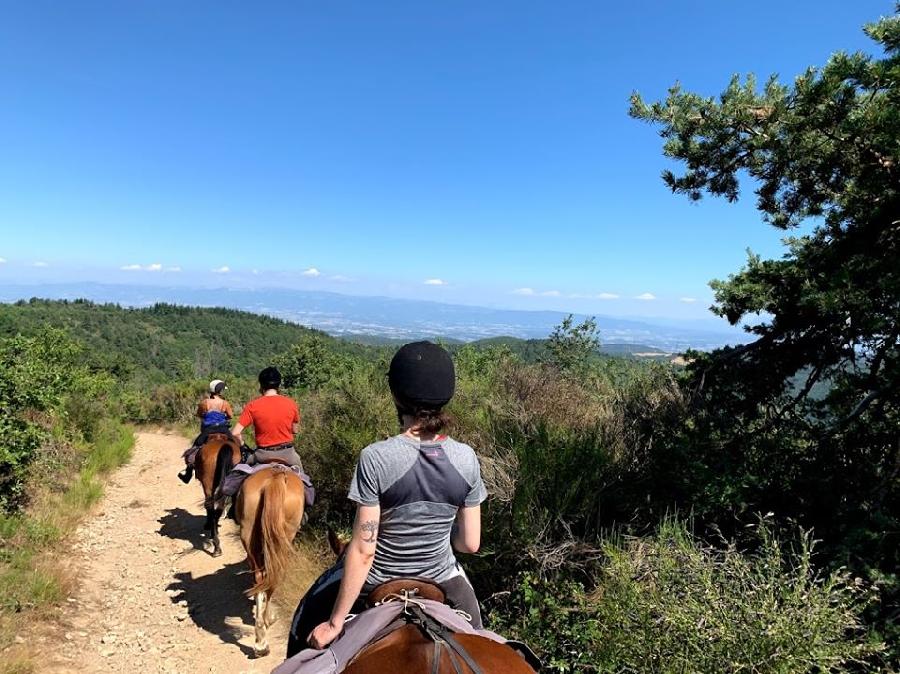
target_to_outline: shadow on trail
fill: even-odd
[[[167,514],[159,518],[160,528],[158,533],[162,536],[176,540],[181,540],[191,543],[193,549],[208,552],[205,546],[207,539],[203,528],[205,521],[205,515],[193,514],[179,507],[165,510]]]
[[[224,643],[235,645],[248,657],[254,657],[253,647],[239,643],[242,636],[253,629],[252,604],[243,592],[249,587],[249,576],[244,561],[227,564],[211,574],[196,577],[190,572],[180,572],[175,575],[175,579],[166,589],[174,592],[171,600],[174,606],[185,600],[189,616],[197,626],[207,632],[216,636]]]

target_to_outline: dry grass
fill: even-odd
[[[298,534],[294,544],[299,553],[293,556],[293,565],[289,568],[282,584],[274,598],[282,609],[293,612],[302,597],[321,573],[333,563],[334,557],[330,551],[324,535],[312,530],[304,529]]]

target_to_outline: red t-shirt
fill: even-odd
[[[243,409],[238,421],[244,428],[253,424],[257,447],[264,447],[294,442],[293,425],[301,420],[297,404],[290,398],[278,395],[260,397],[249,402]]]

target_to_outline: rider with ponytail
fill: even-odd
[[[400,434],[363,448],[350,485],[349,498],[357,507],[352,536],[342,560],[319,578],[301,602],[292,622],[288,653],[289,657],[307,645],[322,649],[341,633],[346,615],[359,606],[359,600],[378,585],[397,578],[412,577],[429,579],[443,588],[449,605],[470,615],[474,628],[482,628],[478,600],[453,551],[477,553],[481,537],[480,505],[487,496],[474,450],[444,434],[451,418],[442,410],[455,393],[455,372],[451,357],[443,348],[429,342],[417,342],[403,346],[392,359],[388,376],[400,426]]]

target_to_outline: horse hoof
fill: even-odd
[[[263,649],[254,648],[255,656],[260,658],[265,657],[270,654],[270,648],[266,645]]]
[[[220,549],[214,549],[211,554],[212,557],[218,557],[222,555],[222,550]]]

